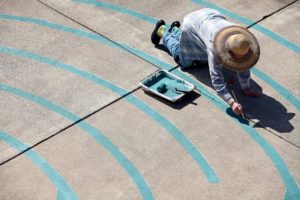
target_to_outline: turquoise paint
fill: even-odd
[[[39,155],[39,154],[32,150],[25,151],[25,155],[36,165],[47,175],[49,179],[53,182],[57,189],[65,199],[76,200],[78,199],[76,195],[72,189],[64,179],[65,178],[61,177],[59,173],[49,165],[47,161]],[[21,152],[29,148],[27,146],[19,140],[8,134],[4,132],[0,131],[0,141],[2,141],[6,143],[17,150]]]
[[[133,10],[126,9],[122,7],[117,6],[112,4],[107,3],[94,0],[72,0],[76,2],[88,4],[107,9],[113,10],[117,12],[118,12],[135,17],[139,19],[141,19],[149,22],[156,25],[157,19],[151,17],[135,11]]]
[[[152,193],[150,189],[146,183],[143,177],[131,162],[120,151],[117,146],[116,146],[98,130],[86,122],[82,121],[77,125],[81,128],[90,136],[94,139],[108,151],[118,162],[125,170],[136,184],[144,200],[154,200]],[[68,111],[61,107],[42,98],[13,87],[0,83],[0,90],[7,92],[26,99],[55,112],[60,115],[68,119],[72,122],[79,121],[80,117]],[[53,175],[55,174],[50,174]]]
[[[181,145],[192,157],[208,179],[209,183],[218,183],[219,179],[209,164],[194,145],[184,134],[165,118],[141,101],[136,98],[132,95],[126,97],[127,100],[131,102],[137,107],[144,112],[150,116],[158,123],[166,129]]]
[[[34,54],[20,50],[15,49],[6,47],[0,45],[0,52],[6,53],[8,54],[20,56],[35,60],[39,62],[44,63],[57,68],[67,71],[80,76],[84,78],[92,81],[97,83],[97,84],[101,85],[106,88],[109,88],[114,92],[122,96],[123,95],[127,94],[128,92],[116,86],[115,86],[109,82],[94,75],[85,71],[81,70],[71,66],[52,59]]]
[[[290,173],[282,158],[272,146],[268,144],[266,140],[262,137],[259,134],[255,129],[248,125],[240,123],[244,120],[240,118],[235,118],[235,116],[229,115],[232,119],[238,123],[245,131],[264,151],[272,161],[274,165],[278,171],[287,189],[288,196],[295,196],[299,195],[299,189],[293,177]],[[216,106],[223,111],[227,113],[228,105],[222,101],[218,101],[220,98],[215,95],[211,93],[203,86],[198,82],[176,69],[172,72],[179,77],[195,85],[204,97],[208,99],[212,104]],[[153,57],[148,55],[144,55],[144,53],[132,48],[125,46],[129,51],[136,53],[143,58],[154,64],[154,63],[162,68],[162,69],[169,70],[173,67],[165,63],[163,65],[159,65],[161,61]],[[296,198],[292,200],[296,200]],[[295,195],[288,195],[293,194]],[[289,199],[284,199],[287,200]]]
[[[173,68],[173,67],[167,64],[152,56],[145,54],[145,53],[138,50],[130,47],[126,45],[120,44],[121,45],[126,49],[130,51],[131,52],[135,53],[145,59],[157,66],[159,66],[164,69],[169,70]],[[226,106],[228,106],[223,103],[219,103],[214,100],[215,99],[219,99],[219,98],[213,95],[198,83],[196,84],[194,83],[196,82],[188,77],[187,78],[193,81],[189,81],[193,83],[199,88],[200,88],[202,94],[207,97],[209,101],[211,101],[214,105],[218,107],[222,110],[224,111]],[[85,32],[74,29],[70,29],[72,30],[71,32],[80,36],[86,37],[92,39],[102,42],[102,41],[106,44],[110,45],[110,44],[107,40],[103,40],[100,36],[92,34],[81,34]],[[279,175],[283,176],[291,176],[289,171],[288,171]],[[277,168],[283,165],[275,165],[274,161],[272,160],[278,171],[280,170],[283,171],[288,168],[280,169]],[[291,191],[295,191],[297,193],[297,189],[291,189],[287,188],[287,192]],[[38,21],[45,26],[48,26],[42,22],[44,22],[45,21],[39,20]],[[118,46],[112,43],[112,46],[119,48]],[[260,135],[254,130],[256,129],[251,128],[251,130],[253,129],[254,133],[255,131],[258,136]],[[286,184],[286,182],[283,182],[287,185],[285,186],[291,185],[295,185],[293,184]],[[26,22],[31,22],[32,18]],[[89,35],[94,35],[94,36],[90,38]],[[285,165],[284,161],[280,160],[282,161],[284,166],[286,166]],[[68,26],[67,32],[70,32]],[[0,19],[4,16],[0,15]],[[272,153],[278,154],[276,151]],[[26,21],[26,18],[21,19]],[[275,86],[269,85],[273,88]],[[62,29],[57,29],[60,30],[65,31]],[[185,75],[182,72],[181,75]],[[264,150],[265,150],[263,146],[261,146]],[[177,70],[174,72],[178,73]],[[284,179],[287,180],[291,180],[289,179]],[[247,134],[249,134],[248,131]],[[293,182],[295,182],[294,179]],[[289,196],[288,193],[287,196]],[[292,103],[294,102],[289,102]]]
[[[174,70],[173,73],[185,80],[186,80],[193,84],[204,94],[203,96],[207,98],[210,102],[219,108],[226,113],[236,122],[237,122],[244,131],[260,146],[271,160],[278,171],[287,189],[286,196],[285,200],[297,200],[300,195],[300,191],[298,186],[292,175],[290,173],[284,161],[275,149],[253,128],[249,124],[245,123],[241,117],[238,117],[232,113],[228,112],[228,107],[224,105],[220,104],[212,99],[218,99],[218,97],[212,94],[207,90],[198,82],[178,70]]]
[[[125,99],[138,108],[146,114],[152,118],[169,132],[177,141],[192,157],[211,183],[217,183],[219,180],[215,173],[209,165],[208,163],[199,151],[190,141],[185,135],[166,119],[150,107],[132,95],[128,95]],[[107,81],[87,72],[65,64],[58,61],[54,60],[41,56],[27,52],[11,48],[0,46],[0,52],[24,57],[38,61],[72,73],[82,77],[106,88],[121,96],[123,96],[129,92],[119,87],[114,85]]]
[[[65,198],[60,191],[57,191],[57,193],[56,200],[65,200]]]
[[[300,47],[296,44],[292,42],[291,42],[277,34],[266,28],[258,24],[257,24],[252,27],[252,28],[258,31],[271,38],[282,45],[297,53],[298,55],[300,52]],[[238,15],[234,13],[222,8],[215,5],[206,1],[200,0],[190,0],[193,2],[202,6],[217,10],[227,16],[240,22],[241,23],[246,25],[247,26],[252,25],[250,24],[256,23],[244,17]]]
[[[256,130],[248,125],[245,125],[239,122],[244,120],[240,118],[236,118],[229,115],[232,119],[238,123],[245,131],[265,152],[272,161],[274,165],[278,171],[287,189],[287,196],[291,196],[293,197],[299,195],[299,189],[296,183],[285,164],[285,163],[281,157],[272,146],[267,143],[267,141],[262,138]],[[210,92],[198,82],[178,70],[174,70],[173,73],[179,77],[195,85],[204,97],[208,99],[212,104],[216,106],[220,109],[225,112],[227,111],[228,105],[221,101],[217,101],[221,99]],[[162,69],[169,70],[173,68],[172,66],[165,63],[156,58],[146,54],[138,50],[125,45],[123,45],[126,49],[133,53],[134,53],[157,66],[160,66]],[[287,200],[296,200],[297,198],[293,199],[284,199]],[[293,193],[295,195],[289,195]],[[286,99],[289,100],[289,98]]]
[[[45,27],[61,31],[73,34],[86,38],[92,39],[103,43],[111,46],[115,48],[120,48],[119,46],[108,40],[96,34],[69,27],[58,24],[53,23],[43,20],[26,17],[17,16],[4,14],[0,14],[0,19],[5,20],[12,20],[22,22],[29,23]]]
[[[175,101],[184,96],[184,92],[189,92],[193,90],[195,88],[188,85],[183,81],[177,78],[169,73],[166,73],[166,71],[161,70],[158,72],[156,72],[142,81],[142,84],[148,89],[154,92],[157,92],[162,95],[166,98],[170,99],[171,101]]]
[[[265,82],[272,86],[273,89],[275,90],[288,101],[296,107],[299,112],[300,110],[300,100],[296,97],[290,92],[285,88],[277,82],[274,80],[269,76],[263,73],[256,68],[252,68],[251,71],[251,72]]]
[[[261,71],[257,69],[255,69],[254,74],[256,74],[259,78],[263,80],[268,84],[282,96],[299,110],[300,110],[299,103],[300,105],[300,100],[284,87],[277,82]],[[295,44],[288,41],[280,36],[265,28],[259,25],[256,25],[252,27],[263,33],[282,44],[283,45],[299,53],[300,51],[300,47]],[[247,25],[249,25],[255,23],[251,21],[246,18],[242,17],[224,9],[218,7],[212,4],[205,1],[199,0],[191,0],[194,2],[210,8],[218,10],[218,11]],[[89,0],[73,0],[81,3],[94,2],[91,4],[96,4],[95,2],[97,2],[99,7],[103,7],[101,3],[99,1]],[[112,9],[114,5],[108,4],[111,6],[107,6],[104,8],[115,10],[113,11],[118,11],[123,9],[126,10],[126,9],[118,6],[117,9]],[[145,21],[152,23],[152,21],[150,21],[145,17],[139,17],[139,15],[129,14],[131,15]],[[123,44],[119,44],[124,47],[128,50],[131,48]],[[130,52],[134,51],[137,52],[138,50],[133,50]],[[122,12],[122,13],[127,14],[126,12]],[[143,51],[142,54],[144,54]]]

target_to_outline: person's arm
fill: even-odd
[[[208,51],[208,58],[209,70],[212,82],[212,84],[216,91],[219,97],[221,97],[224,101],[228,103],[228,104],[232,109],[235,114],[240,115],[243,111],[243,109],[241,105],[236,102],[229,92],[225,82],[223,73],[222,68],[222,66],[218,60],[214,55],[212,51]]]
[[[223,73],[222,68],[222,66],[212,52],[213,51],[208,51],[208,59],[209,71],[211,78],[212,84],[216,91],[219,96],[226,102],[230,105],[234,102],[234,100],[228,90],[225,82]]]

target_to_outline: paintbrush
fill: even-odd
[[[233,95],[234,100],[239,104],[239,102],[238,102],[235,94],[233,90],[231,90]],[[243,119],[245,119],[244,113],[242,112],[241,114]]]

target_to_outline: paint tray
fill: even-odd
[[[170,101],[175,102],[182,98],[185,95],[195,89],[194,85],[176,76],[165,70],[158,70],[140,82],[141,86],[144,90],[159,96]]]

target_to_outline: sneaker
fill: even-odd
[[[154,45],[158,45],[160,41],[161,38],[157,35],[157,32],[160,27],[160,26],[165,25],[165,21],[163,20],[159,20],[156,24],[156,25],[151,35],[151,40]]]
[[[171,25],[168,31],[169,31],[170,33],[173,28],[174,27],[178,27],[179,29],[180,25],[180,22],[178,21],[174,21]]]

